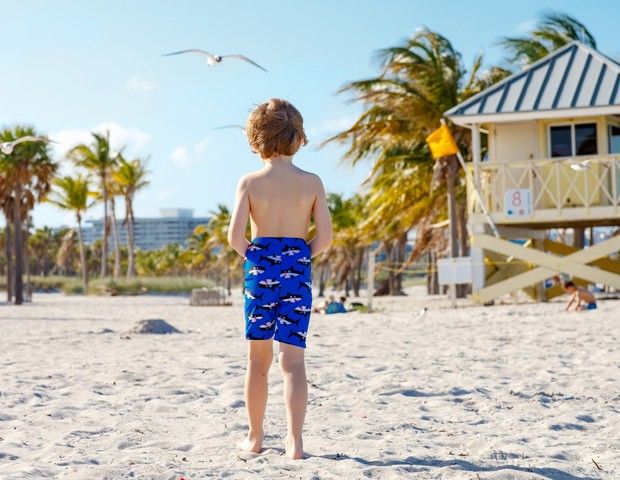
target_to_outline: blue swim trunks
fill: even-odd
[[[309,246],[304,239],[288,237],[255,237],[247,249],[244,265],[244,288],[245,302],[246,338],[250,340],[262,340],[274,338],[278,342],[290,344],[305,349],[312,302],[311,279],[311,254]]]
[[[585,308],[587,310],[592,310],[597,309],[597,304],[595,303],[588,303]]]

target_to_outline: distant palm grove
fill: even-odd
[[[370,161],[370,173],[357,194],[349,198],[329,193],[329,201],[335,232],[333,246],[314,263],[315,278],[321,295],[327,286],[358,294],[362,282],[365,253],[371,244],[377,244],[385,260],[379,274],[378,293],[401,294],[405,267],[431,251],[441,257],[447,253],[446,231],[432,226],[447,218],[446,190],[451,189],[456,194],[458,255],[468,254],[464,178],[455,159],[437,163],[432,159],[424,138],[439,125],[443,112],[574,39],[596,48],[594,36],[577,20],[562,13],[548,13],[541,18],[534,30],[525,36],[498,40],[507,53],[504,65],[485,68],[483,58],[479,55],[468,69],[463,63],[460,53],[448,39],[436,32],[423,28],[402,44],[379,51],[381,66],[377,77],[351,82],[340,90],[362,106],[363,112],[351,127],[324,142],[346,144],[345,161],[353,165],[361,161]],[[196,228],[186,247],[171,245],[156,251],[141,251],[134,248],[134,204],[137,196],[150,182],[145,158],[125,158],[123,151],[111,151],[109,134],[93,133],[90,142],[73,146],[63,158],[53,158],[48,142],[26,142],[16,145],[11,153],[0,153],[0,205],[7,224],[0,232],[0,267],[9,301],[24,302],[24,285],[31,285],[30,277],[69,276],[80,280],[76,291],[88,292],[90,278],[118,280],[135,277],[190,276],[205,278],[229,290],[240,281],[242,259],[231,250],[226,241],[230,212],[223,204],[210,213],[209,224]],[[30,213],[38,202],[49,202],[74,214],[76,228],[32,228]],[[97,203],[103,206],[105,220],[102,238],[90,246],[83,244],[82,219],[90,207]],[[0,142],[9,142],[28,135],[42,135],[32,127],[19,125],[0,130]],[[451,127],[466,158],[470,158],[469,130]],[[115,219],[122,215],[128,246],[121,246]],[[70,163],[76,173],[59,176],[60,162]],[[412,229],[416,232],[414,247],[407,251],[407,238]]]

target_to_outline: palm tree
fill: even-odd
[[[57,169],[57,164],[50,158],[47,143],[43,142],[25,142],[16,145],[11,154],[0,154],[0,205],[7,218],[7,225],[12,222],[13,228],[13,250],[14,258],[13,279],[15,302],[18,305],[23,303],[23,226],[24,220],[37,202],[41,201],[50,190],[52,179]],[[0,142],[11,141],[28,135],[41,136],[31,127],[18,126],[0,131]]]
[[[108,178],[108,183],[107,190],[110,208],[110,223],[112,239],[113,239],[114,249],[113,278],[118,279],[121,273],[121,248],[119,234],[116,219],[116,198],[122,195],[119,184],[114,180],[114,173],[116,169],[116,165],[112,169]]]
[[[101,254],[101,277],[104,278],[107,274],[108,241],[110,232],[109,213],[109,196],[108,192],[109,182],[109,178],[113,169],[117,162],[117,156],[110,151],[109,132],[104,135],[92,133],[93,141],[91,145],[81,144],[76,146],[68,152],[68,156],[75,164],[84,168],[98,177],[99,187],[104,208],[104,215],[103,232]]]
[[[37,275],[48,276],[53,266],[53,257],[59,246],[53,229],[45,226],[42,228],[38,228],[29,236],[28,243],[28,248],[30,252],[29,256]]]
[[[145,163],[137,158],[128,162],[122,155],[119,155],[119,163],[113,174],[114,179],[117,184],[125,202],[125,225],[127,232],[128,258],[127,273],[128,278],[136,276],[135,255],[135,248],[134,233],[135,221],[133,205],[135,194],[149,184],[147,177],[148,173]]]
[[[585,25],[570,15],[558,12],[547,12],[539,21],[534,29],[525,36],[517,37],[505,37],[499,43],[509,51],[508,61],[512,63],[516,62],[524,65],[528,65],[546,56],[553,51],[572,41],[577,40],[591,47],[596,49],[596,42],[594,37]]]
[[[223,204],[218,204],[216,209],[210,212],[211,217],[206,227],[204,250],[208,253],[215,253],[219,266],[224,268],[224,273],[226,288],[230,296],[231,293],[231,269],[236,269],[240,268],[242,259],[230,246],[227,239],[228,228],[230,223],[230,212],[227,206]]]
[[[407,232],[417,225],[430,225],[429,219],[446,216],[445,203],[441,198],[442,188],[430,189],[436,176],[435,169],[444,165],[433,162],[425,142],[426,136],[438,127],[444,111],[509,74],[506,70],[495,68],[482,73],[482,58],[478,56],[468,73],[461,60],[461,56],[448,39],[433,31],[424,28],[402,45],[380,50],[381,72],[378,77],[349,83],[340,92],[354,93],[354,98],[364,106],[364,111],[351,128],[325,141],[349,144],[344,160],[354,165],[363,159],[371,159],[373,163],[371,173],[364,185],[369,195],[368,216],[362,225],[368,241],[380,241],[386,254],[394,262],[404,259]],[[467,152],[469,132],[464,129],[456,129],[456,137],[463,150]],[[390,292],[394,293],[400,279],[390,275]],[[458,189],[464,186],[459,182]]]
[[[90,191],[89,179],[81,174],[75,177],[67,176],[61,178],[55,179],[54,184],[55,188],[49,198],[48,201],[62,209],[74,212],[76,216],[81,268],[82,284],[83,293],[86,294],[88,289],[88,268],[86,260],[86,253],[83,239],[82,224],[82,215],[92,204],[89,199],[93,192]]]

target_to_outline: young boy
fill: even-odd
[[[245,384],[245,397],[249,428],[248,436],[242,444],[243,450],[260,453],[262,449],[264,412],[266,408],[268,383],[267,377],[273,355],[273,339],[280,343],[278,362],[283,375],[287,422],[286,455],[294,459],[303,459],[302,429],[307,405],[307,387],[304,356],[312,300],[311,283],[311,258],[328,249],[332,238],[332,227],[324,189],[320,178],[293,165],[293,156],[307,141],[303,127],[303,117],[293,105],[283,99],[272,99],[257,107],[249,116],[246,126],[246,134],[252,151],[258,154],[264,163],[261,169],[243,176],[237,186],[236,201],[228,233],[228,242],[244,258],[245,290],[245,335],[248,340],[248,360]],[[312,216],[317,234],[307,243],[308,228]],[[251,222],[252,242],[248,241],[245,236],[248,217]]]
[[[596,300],[594,295],[586,289],[581,287],[577,287],[571,280],[564,283],[564,290],[571,296],[565,308],[565,311],[570,311],[571,306],[575,303],[574,311],[592,310],[597,308]]]

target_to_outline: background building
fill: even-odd
[[[135,247],[142,250],[149,250],[158,249],[170,244],[176,243],[184,246],[196,226],[208,223],[209,217],[193,217],[193,209],[184,209],[166,208],[160,210],[161,217],[145,218],[135,218]],[[84,241],[88,244],[102,238],[103,230],[103,219],[85,221],[87,225],[84,229]],[[117,219],[116,223],[119,234],[120,243],[124,245],[127,243],[127,234],[123,219]]]

